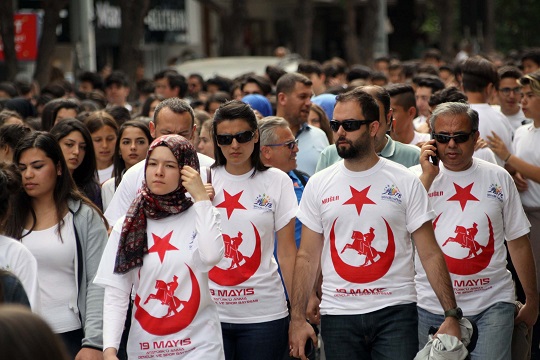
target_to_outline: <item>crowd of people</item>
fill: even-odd
[[[501,63],[476,55],[448,65],[434,49],[414,63],[379,57],[372,67],[347,64],[337,57],[322,63],[301,60],[295,73],[269,65],[264,75],[249,73],[233,79],[182,74],[170,67],[138,83],[133,97],[125,73],[83,72],[73,84],[61,77],[40,88],[24,80],[0,83],[0,302],[19,305],[0,305],[0,353],[31,360],[43,352],[53,359],[262,359],[317,358],[321,343],[327,359],[412,359],[448,335],[461,340],[445,344],[460,359],[540,359],[540,324],[536,324],[539,311],[540,263],[540,154],[535,147],[540,138],[540,49],[531,49],[520,58]]]

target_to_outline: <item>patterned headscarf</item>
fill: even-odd
[[[163,195],[153,194],[148,187],[145,176],[141,190],[137,197],[132,203],[124,220],[121,232],[114,270],[115,273],[125,273],[134,268],[142,266],[143,262],[143,257],[148,251],[146,228],[148,218],[156,220],[180,213],[188,209],[193,203],[191,199],[186,197],[186,190],[182,185],[180,181],[177,189],[170,193]],[[154,149],[159,146],[165,146],[169,148],[177,160],[180,171],[185,164],[199,171],[199,163],[196,151],[191,143],[180,135],[165,135],[153,141],[148,150],[145,167],[145,175],[149,159]]]

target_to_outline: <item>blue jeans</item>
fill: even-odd
[[[417,327],[417,316],[416,303],[392,306],[371,313],[355,315],[321,315],[321,333],[323,340],[325,353],[327,360],[341,359],[346,360],[354,359],[393,360],[410,360],[414,358],[418,350],[418,341],[415,331]]]
[[[511,360],[511,343],[514,325],[514,315],[515,305],[510,303],[500,302],[493,305],[478,315],[470,316],[464,315],[470,320],[476,323],[478,330],[478,338],[476,346],[470,355],[472,360],[481,360],[485,359],[496,360]],[[419,349],[423,348],[428,340],[428,331],[431,326],[438,327],[444,320],[444,316],[433,314],[423,309],[418,308],[418,333]]]
[[[246,324],[221,323],[225,356],[226,360],[249,360],[253,359],[266,360],[282,360],[288,350],[288,335],[289,321],[287,316],[285,318],[267,322]]]

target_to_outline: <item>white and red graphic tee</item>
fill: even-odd
[[[431,221],[434,215],[429,206],[426,192],[417,178],[403,166],[381,158],[376,165],[365,171],[357,172],[349,171],[342,161],[314,175],[305,188],[297,216],[302,223],[313,231],[325,235],[321,261],[323,274],[321,314],[340,315],[362,314],[372,312],[393,305],[415,302],[413,251],[410,235],[426,222]]]
[[[283,286],[279,277],[277,263],[273,255],[275,238],[274,233],[286,225],[294,218],[298,206],[292,182],[286,173],[274,168],[258,172],[251,178],[252,170],[243,175],[231,175],[222,166],[212,170],[212,184],[215,190],[214,206],[220,211],[223,238],[225,245],[225,258],[209,272],[210,290],[214,300],[218,307],[220,320],[226,323],[256,323],[282,319],[288,315]]]
[[[209,201],[196,203],[189,209],[180,214],[157,220],[147,219],[148,252],[143,259],[143,266],[124,274],[113,274],[122,221],[118,221],[111,234],[94,281],[105,287],[118,288],[128,295],[133,285],[135,297],[132,315],[132,322],[128,340],[127,350],[129,359],[150,359],[167,357],[177,359],[224,359],[221,330],[217,310],[209,292],[207,271],[212,267],[206,263],[205,258],[209,253],[224,251],[219,229],[219,215]],[[107,338],[110,331],[104,330],[104,345],[108,348],[112,342],[117,349],[121,334],[114,334],[115,339]],[[104,318],[107,313],[107,301],[105,301]],[[104,319],[105,328],[110,319]],[[124,326],[122,319],[120,329]]]
[[[476,315],[498,302],[514,302],[514,290],[510,272],[506,268],[506,249],[503,242],[513,240],[528,233],[530,225],[526,217],[517,191],[511,177],[505,169],[497,165],[473,158],[473,164],[468,170],[457,172],[451,171],[440,165],[440,172],[429,189],[428,195],[436,216],[433,224],[437,241],[443,252],[451,278],[457,302],[466,315]],[[418,296],[418,306],[434,314],[443,314],[440,304],[427,279],[424,269],[419,261],[414,261],[417,274],[415,278]]]

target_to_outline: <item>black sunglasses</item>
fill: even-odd
[[[228,145],[232,144],[233,138],[234,140],[235,138],[238,143],[246,143],[252,140],[254,136],[255,132],[251,131],[242,131],[244,132],[240,132],[233,135],[227,134],[217,134],[216,137],[217,143],[220,145]]]
[[[456,143],[463,143],[469,140],[470,136],[477,132],[474,130],[469,133],[460,133],[453,135],[442,134],[432,133],[432,138],[436,140],[436,142],[445,144],[451,142],[449,141],[453,139]]]
[[[293,150],[296,145],[297,147],[298,143],[298,139],[293,140],[289,141],[279,144],[269,144],[264,146],[276,147],[281,146],[282,146],[286,147],[291,150]]]
[[[362,125],[371,123],[372,122],[376,120],[364,120],[350,119],[348,120],[340,121],[334,120],[330,120],[330,126],[332,130],[332,131],[336,132],[339,130],[340,126],[347,132],[355,131],[359,129]]]

